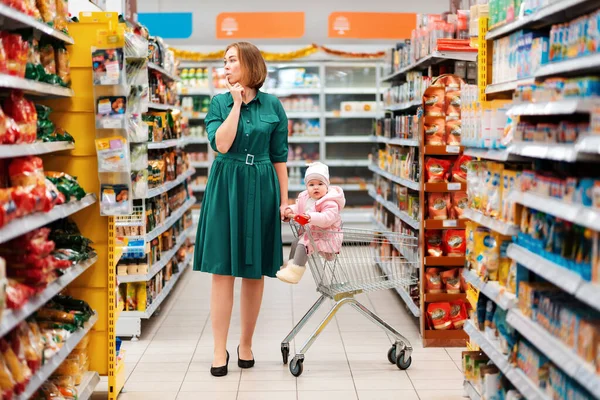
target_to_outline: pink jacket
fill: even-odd
[[[309,212],[310,220],[311,235],[316,246],[318,252],[331,254],[340,252],[343,238],[341,231],[342,222],[340,213],[346,202],[343,190],[337,186],[330,186],[327,194],[315,203],[315,212]],[[294,214],[305,214],[306,203],[309,198],[308,191],[304,191],[299,194],[296,204],[288,207]],[[313,247],[309,240],[308,235],[304,235],[301,239],[301,243],[305,245],[308,250],[309,254],[313,252]],[[327,232],[329,231],[340,232],[339,234]]]

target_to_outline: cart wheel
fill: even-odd
[[[281,346],[281,350],[283,362],[284,366],[286,364],[288,364],[289,352],[289,343],[282,343]]]
[[[388,361],[392,364],[396,364],[397,359],[396,354],[396,345],[393,345],[389,350],[387,354]]]
[[[412,361],[412,357],[409,357],[406,361],[405,358],[405,353],[403,350],[398,356],[396,361],[396,365],[399,369],[404,370],[408,369],[410,366]]]
[[[297,359],[295,356],[290,363],[289,366],[290,371],[293,376],[298,377],[302,374],[303,370],[303,359]]]

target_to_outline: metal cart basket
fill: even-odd
[[[290,362],[289,367],[291,373],[296,377],[302,374],[305,354],[337,312],[343,305],[349,304],[374,323],[394,337],[395,342],[387,353],[389,362],[404,370],[410,366],[413,349],[408,340],[392,327],[354,298],[357,294],[400,287],[406,288],[417,282],[415,265],[417,261],[418,242],[417,238],[392,232],[381,232],[357,229],[344,229],[340,232],[323,230],[292,222],[292,230],[295,236],[306,235],[310,247],[314,249],[307,260],[318,291],[321,295],[318,299],[281,343],[281,350],[284,364],[288,363],[290,341],[297,335],[307,322],[323,304],[326,299],[333,299],[334,303],[331,309]],[[402,256],[392,255],[392,246],[400,250]]]

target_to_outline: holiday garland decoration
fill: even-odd
[[[322,51],[329,54],[341,57],[351,58],[370,59],[382,58],[386,52],[364,53],[348,52],[339,50],[335,50],[328,47],[315,44],[310,45],[291,52],[285,52],[281,53],[260,51],[266,61],[285,61],[307,57],[319,51]],[[222,59],[224,56],[224,50],[206,53],[182,50],[174,48],[170,48],[174,53],[175,57],[182,61],[205,61]]]

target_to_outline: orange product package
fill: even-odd
[[[443,232],[442,240],[445,251],[448,256],[452,256],[456,257],[465,256],[466,247],[465,234],[465,230],[452,229],[448,229]]]
[[[426,281],[425,289],[426,293],[434,293],[436,294],[444,292],[442,285],[441,275],[440,274],[440,270],[436,268],[428,268],[425,273]]]
[[[451,162],[447,160],[428,157],[425,164],[426,174],[426,178],[428,183],[444,182],[448,182],[448,177],[451,165]]]
[[[458,273],[458,269],[455,268],[441,272],[440,276],[443,285],[444,285],[446,293],[453,294],[457,294],[461,293],[460,280]]]
[[[467,306],[464,300],[458,300],[451,303],[451,307],[450,318],[454,329],[462,329],[462,328],[468,317]]]
[[[425,140],[425,145],[445,145],[446,143],[445,135],[446,123],[444,116],[425,116],[423,122],[424,126]]]
[[[8,168],[10,182],[12,187],[42,186],[45,186],[45,178],[42,159],[35,156],[26,156],[24,157],[16,158],[11,161]]]
[[[451,316],[451,305],[447,301],[442,303],[430,303],[427,308],[427,313],[430,320],[435,330],[446,330],[451,329],[452,325]]]
[[[445,126],[446,130],[446,135],[445,140],[448,145],[457,146],[461,144],[462,125],[461,120],[450,120],[446,122]]]
[[[447,91],[455,91],[460,89],[462,80],[459,76],[450,74],[449,74],[440,78],[441,81],[445,87]]]
[[[461,94],[460,90],[453,90],[445,92],[445,116],[449,119],[459,119],[461,116]]]
[[[444,116],[445,87],[441,86],[430,86],[425,92],[423,96],[424,114],[426,116]]]
[[[456,161],[452,169],[452,177],[453,181],[458,182],[466,182],[467,176],[468,167],[468,163],[472,161],[472,157],[465,155],[461,155]]]
[[[430,256],[439,257],[443,255],[442,242],[442,231],[438,230],[426,230],[425,235],[427,254]]]
[[[10,94],[10,96],[4,100],[2,107],[7,116],[11,117],[17,125],[17,133],[14,139],[15,143],[32,143],[36,141],[37,137],[37,112],[34,103],[24,97],[23,92],[14,90]]]
[[[429,213],[428,217],[431,219],[442,220],[448,219],[448,211],[450,207],[449,195],[446,193],[428,193],[428,209]]]
[[[453,192],[451,195],[452,204],[451,209],[451,218],[455,218],[458,219],[462,218],[464,211],[467,207],[468,203],[468,197],[466,192]]]

